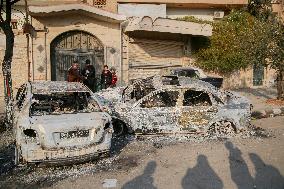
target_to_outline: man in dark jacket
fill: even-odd
[[[88,59],[87,58],[85,65],[85,66],[82,70],[81,74],[86,78],[83,83],[90,89],[94,92],[95,91],[96,81],[95,74],[95,70],[94,66],[90,64],[90,60]]]
[[[68,69],[68,76],[67,80],[70,82],[80,82],[84,80],[85,79],[80,73],[79,69],[79,65],[77,61],[75,61],[71,64],[73,65]]]
[[[108,68],[108,66],[106,65],[104,65],[104,68],[101,75],[101,83],[102,89],[105,89],[111,86],[112,80],[112,74]]]

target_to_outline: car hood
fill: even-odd
[[[38,116],[34,116],[30,118],[30,125],[37,127],[40,131],[45,133],[50,132],[58,132],[69,131],[73,129],[89,129],[95,127],[103,126],[103,123],[107,121],[109,119],[107,115],[103,112],[93,112],[91,113],[80,113],[70,114],[50,115]]]
[[[240,95],[237,93],[231,91],[227,91],[226,93],[227,97],[226,107],[230,106],[232,108],[236,109],[240,108],[243,109],[250,108],[251,104],[250,100],[245,97]]]

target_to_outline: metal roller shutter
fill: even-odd
[[[182,66],[183,50],[184,43],[181,42],[171,41],[151,40],[141,39],[132,39],[129,44],[129,80],[137,78],[141,78],[159,74],[161,68],[173,66]]]

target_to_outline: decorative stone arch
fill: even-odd
[[[62,81],[67,80],[67,72],[74,60],[77,60],[79,64],[81,69],[83,68],[86,60],[89,59],[91,63],[95,67],[97,76],[98,78],[103,68],[104,60],[104,46],[102,42],[96,37],[92,34],[88,32],[80,30],[73,30],[62,33],[53,39],[50,45],[51,74],[51,81]]]

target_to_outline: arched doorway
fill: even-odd
[[[78,30],[73,30],[75,31],[70,31],[63,33],[58,36],[52,41],[50,46],[51,52],[51,81],[62,81],[67,80],[67,72],[74,60],[77,60],[80,65],[81,70],[83,68],[86,60],[89,59],[91,63],[96,69],[96,74],[98,78],[101,73],[104,61],[104,48],[102,43],[94,36],[86,32]]]

